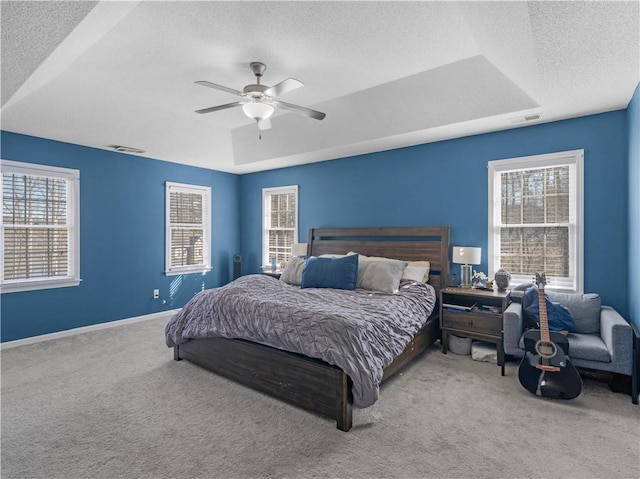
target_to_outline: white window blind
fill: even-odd
[[[278,267],[282,267],[287,262],[291,255],[291,246],[298,241],[298,185],[283,187],[263,189],[263,266],[271,265],[274,258]]]
[[[210,271],[211,267],[210,259],[211,241],[211,188],[207,187],[166,182],[166,259],[165,274],[170,275]]]
[[[583,292],[583,229],[582,225],[583,195],[582,190],[583,150],[565,152],[489,162],[489,271],[492,276],[498,268],[503,268],[512,274],[512,283],[532,282],[537,271],[545,271],[548,281],[547,288],[577,292]]]
[[[78,285],[80,281],[79,268],[79,170],[1,160],[0,167],[2,174],[2,200],[3,206],[1,234],[2,250],[0,271],[2,275],[0,284],[2,292],[26,291],[40,289]]]

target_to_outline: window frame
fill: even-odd
[[[518,171],[563,166],[570,166],[570,180],[569,193],[570,209],[569,232],[569,279],[565,280],[549,277],[550,282],[546,285],[544,289],[566,292],[582,293],[584,289],[584,149],[575,150],[492,161],[488,161],[488,263],[489,277],[492,277],[500,266],[500,241],[501,213],[501,196],[499,175],[508,171]],[[512,274],[511,284],[534,283],[534,270],[530,276]],[[576,205],[575,210],[571,211],[572,204]],[[571,221],[571,212],[574,216],[574,222]]]
[[[2,251],[0,255],[0,294],[16,292],[22,292],[56,288],[77,286],[81,283],[80,272],[80,170],[0,159],[0,177],[7,173],[47,178],[64,179],[67,184],[67,222],[68,238],[67,242],[69,251],[68,259],[69,265],[68,274],[64,276],[11,280],[4,280],[4,237],[5,233],[4,214],[0,218],[0,244]],[[3,197],[4,181],[0,181],[0,197]]]
[[[267,226],[267,199],[273,195],[293,193],[295,197],[295,225],[293,229],[294,233],[293,243],[298,243],[299,215],[299,189],[298,185],[291,185],[289,186],[263,188],[262,203],[262,258],[263,268],[271,268],[271,264],[269,256],[269,231],[271,230],[270,226]]]
[[[206,273],[212,269],[211,262],[211,226],[212,222],[211,217],[212,212],[211,195],[211,187],[166,181],[165,184],[165,269],[164,274],[167,276],[198,273]],[[171,236],[172,226],[170,212],[171,214],[171,206],[170,195],[172,190],[178,191],[190,194],[199,194],[203,196],[203,207],[206,211],[203,212],[203,264],[180,266],[171,266]]]

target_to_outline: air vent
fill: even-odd
[[[141,154],[145,152],[145,150],[119,145],[109,145],[108,148],[111,148],[118,152],[128,153]]]
[[[542,117],[541,116],[540,114],[531,114],[529,115],[516,117],[512,117],[507,120],[513,124],[515,124],[529,122],[538,120]]]

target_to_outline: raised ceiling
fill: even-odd
[[[222,2],[209,1],[117,2],[35,2],[2,0],[2,130],[101,148],[119,144],[144,150],[147,157],[229,172],[244,173],[347,156],[625,108],[640,80],[640,19],[638,2]],[[268,64],[262,82],[270,86],[290,76],[305,82],[304,87],[283,95],[280,99],[326,112],[326,120],[318,121],[289,112],[278,111],[272,119],[273,128],[258,138],[257,126],[237,108],[204,115],[193,113],[198,109],[235,101],[235,96],[194,84],[195,80],[206,80],[238,89],[255,80],[247,65],[253,60]],[[539,119],[523,123],[524,116],[540,115]]]

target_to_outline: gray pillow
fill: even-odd
[[[298,257],[292,256],[287,263],[280,277],[280,280],[288,284],[296,286],[300,286],[302,281],[302,272],[304,268],[305,264],[305,259]]]
[[[601,299],[599,295],[594,293],[581,294],[552,292],[547,292],[547,295],[553,300],[567,307],[573,315],[575,320],[575,327],[572,332],[576,333],[591,334],[600,334],[600,323]]]
[[[407,263],[403,261],[384,258],[368,257],[360,255],[358,270],[357,288],[393,293],[398,291],[400,281]]]
[[[521,303],[524,296],[524,292],[534,284],[532,283],[523,283],[525,284],[520,284],[511,289],[510,297],[511,301]]]

